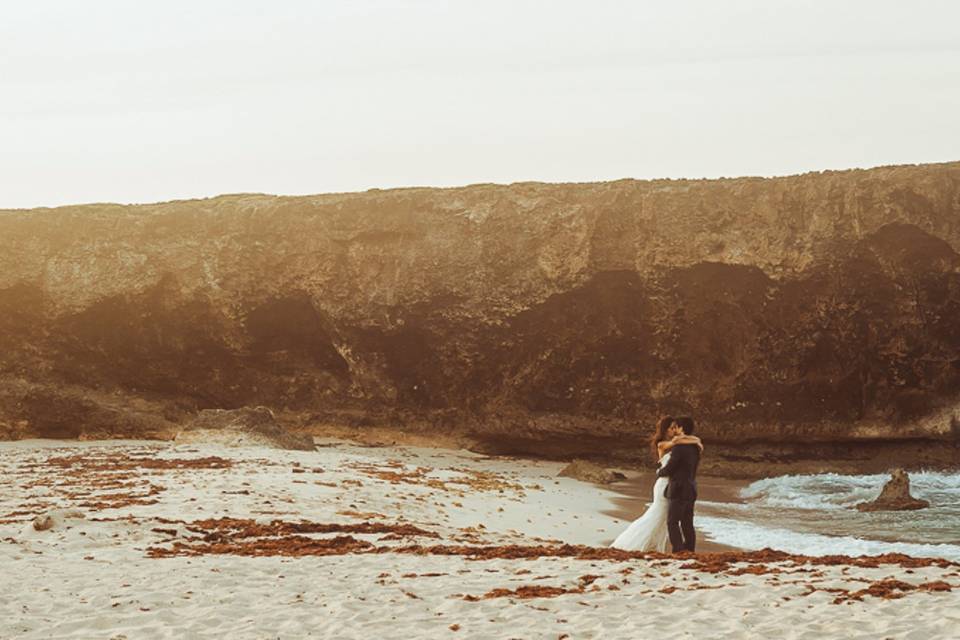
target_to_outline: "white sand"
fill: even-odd
[[[544,462],[487,459],[469,453],[408,448],[367,448],[331,441],[314,453],[123,441],[85,443],[25,441],[0,445],[0,638],[555,638],[868,638],[960,638],[960,575],[956,567],[904,569],[891,564],[873,568],[783,565],[792,574],[732,575],[746,563],[716,574],[681,568],[686,560],[585,560],[559,558],[473,560],[460,556],[377,553],[301,557],[218,555],[148,558],[147,547],[170,548],[173,539],[194,545],[199,539],[186,528],[192,520],[223,517],[347,524],[372,522],[413,524],[440,537],[386,541],[381,534],[307,534],[317,539],[346,535],[386,548],[414,544],[537,544],[545,540],[602,546],[626,525],[601,514],[614,494],[574,480],[554,477],[562,465]],[[217,456],[234,461],[230,468],[128,470],[128,487],[90,491],[90,479],[111,477],[109,469],[71,477],[75,464],[50,465],[48,458],[76,455],[189,459]],[[823,589],[858,590],[889,577],[913,584],[946,581],[954,592],[909,592],[895,601],[866,596],[863,601],[833,604],[838,594]],[[492,590],[532,586],[562,587],[573,593],[528,599],[509,597],[481,598]],[[157,503],[104,508],[90,503],[120,500],[129,493]],[[396,484],[370,473],[409,473],[420,466],[425,474]],[[55,527],[46,531],[33,530],[33,515],[54,512]],[[62,518],[57,509],[77,508],[86,518]],[[450,482],[471,478],[473,486]]]

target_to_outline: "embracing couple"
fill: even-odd
[[[703,447],[699,438],[694,435],[695,425],[693,419],[687,416],[674,418],[667,416],[659,420],[651,442],[652,452],[658,462],[657,477],[653,490],[653,500],[646,512],[617,537],[611,546],[624,550],[665,552],[669,541],[673,552],[695,551],[696,539],[693,523],[694,507],[697,496],[696,473]]]

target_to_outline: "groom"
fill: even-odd
[[[693,444],[676,444],[671,451],[670,458],[666,465],[657,471],[657,476],[670,478],[664,495],[668,500],[667,526],[673,552],[687,551],[695,552],[696,536],[693,524],[694,508],[697,495],[696,473],[700,458],[700,448]],[[695,425],[692,418],[684,416],[673,419],[673,424],[668,428],[667,437],[694,435]]]

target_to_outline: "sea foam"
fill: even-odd
[[[878,496],[883,485],[890,477],[886,474],[863,475],[814,474],[781,476],[757,481],[741,490],[740,496],[750,503],[764,506],[819,510],[847,509],[861,502],[872,500]],[[933,504],[945,506],[954,505],[960,506],[960,474],[950,474],[927,471],[911,472],[911,493],[916,497],[928,500]]]
[[[770,548],[801,555],[845,555],[849,556],[878,555],[889,553],[901,553],[917,557],[932,557],[960,561],[960,545],[942,544],[926,544],[872,540],[848,536],[834,536],[812,533],[803,533],[786,529],[762,526],[752,522],[732,519],[704,516],[696,518],[696,526],[714,542],[747,550]]]

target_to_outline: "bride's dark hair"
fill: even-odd
[[[654,461],[659,460],[659,451],[657,446],[660,442],[668,439],[666,435],[667,431],[673,422],[675,420],[670,416],[662,416],[658,421],[653,435],[651,439],[651,445]]]

